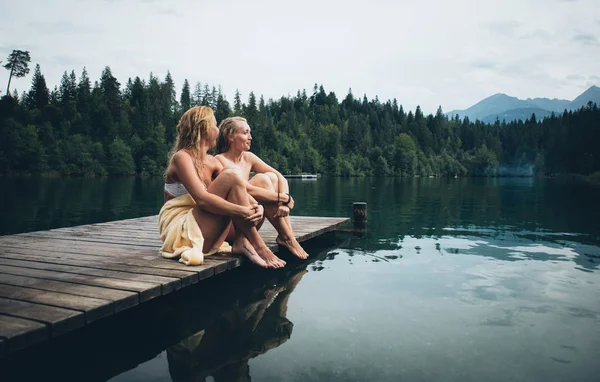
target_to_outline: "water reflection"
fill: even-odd
[[[3,196],[0,200],[0,207],[3,212],[0,222],[0,235],[40,230],[152,215],[157,214],[163,201],[161,190],[162,178],[109,177],[99,178],[45,178],[41,177],[21,178],[12,178],[0,177],[0,185],[3,191]]]
[[[293,324],[287,317],[288,300],[307,270],[299,270],[283,283],[274,285],[255,294],[252,299],[227,312],[205,328],[175,345],[167,348],[169,371],[173,381],[203,381],[211,375],[216,382],[225,381],[250,381],[249,360],[285,343],[292,336]]]

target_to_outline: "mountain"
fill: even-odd
[[[532,114],[535,114],[537,120],[540,120],[547,116],[551,115],[552,111],[540,108],[532,107],[527,108],[520,108],[507,110],[503,112],[490,115],[485,117],[479,120],[485,123],[491,123],[493,124],[496,120],[496,118],[501,121],[504,120],[508,121],[517,120],[524,120],[531,118]]]
[[[572,101],[559,99],[553,98],[555,99],[541,98],[535,98],[533,99],[529,98],[526,100],[533,104],[542,109],[551,111],[560,112],[562,113],[564,110],[569,108]]]
[[[493,95],[482,100],[470,107],[464,110],[454,110],[446,114],[452,118],[457,115],[461,118],[467,117],[472,120],[478,119],[487,123],[493,123],[496,119],[509,121],[530,118],[533,112],[539,120],[550,115],[552,112],[561,113],[566,109],[571,110],[577,109],[587,105],[590,101],[600,105],[600,87],[596,86],[592,86],[573,101],[559,99],[539,98],[530,98],[523,100],[500,93]]]
[[[486,117],[499,114],[512,109],[536,108],[535,104],[512,97],[502,93],[499,93],[486,98],[465,110],[456,110],[449,113],[453,116],[457,115],[461,118],[467,116],[472,120],[477,119],[482,120]]]
[[[587,105],[589,101],[595,102],[596,104],[600,106],[600,87],[596,86],[592,86],[574,100],[573,100],[571,104],[570,109],[578,109],[582,107]]]

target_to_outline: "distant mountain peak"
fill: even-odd
[[[516,119],[530,118],[532,111],[540,119],[551,114],[553,112],[562,112],[566,109],[578,109],[587,105],[590,101],[600,105],[600,87],[593,85],[572,101],[568,100],[553,98],[528,98],[524,100],[502,93],[497,93],[483,99],[472,106],[464,110],[454,110],[448,113],[449,116],[457,115],[461,118],[468,117],[472,120],[477,119],[484,121],[493,121],[496,119],[504,119],[508,121]]]

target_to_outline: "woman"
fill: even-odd
[[[301,259],[306,259],[308,255],[295,238],[289,218],[290,211],[294,206],[294,201],[289,192],[289,187],[286,179],[276,170],[267,164],[254,154],[249,152],[252,138],[246,119],[239,117],[231,117],[222,121],[219,127],[219,135],[217,139],[217,153],[216,158],[222,163],[225,170],[234,170],[244,179],[248,179],[251,171],[258,173],[248,181],[246,186],[249,194],[259,202],[263,204],[266,217],[278,232],[277,243],[285,247],[293,254]]]
[[[165,203],[159,215],[160,232],[163,245],[161,252],[164,257],[172,258],[181,257],[180,261],[190,264],[202,264],[204,256],[227,249],[226,239],[232,222],[238,235],[233,244],[232,252],[245,255],[254,263],[262,267],[279,268],[284,266],[285,262],[274,255],[259,235],[256,226],[262,221],[264,209],[250,198],[246,190],[245,181],[233,170],[222,170],[213,181],[213,173],[222,166],[206,151],[215,146],[218,130],[213,111],[210,107],[198,106],[190,109],[183,114],[177,126],[177,136],[165,175]]]

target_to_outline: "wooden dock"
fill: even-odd
[[[158,253],[161,243],[157,227],[157,216],[4,236],[0,236],[0,357],[35,345],[163,295],[171,293],[218,274],[240,266],[243,262],[241,257],[220,255],[207,257],[203,266],[188,267],[176,261],[161,258]],[[350,219],[347,218],[291,217],[297,239],[301,242],[333,230]],[[275,253],[279,248],[275,242],[276,231],[266,220],[260,234]]]

